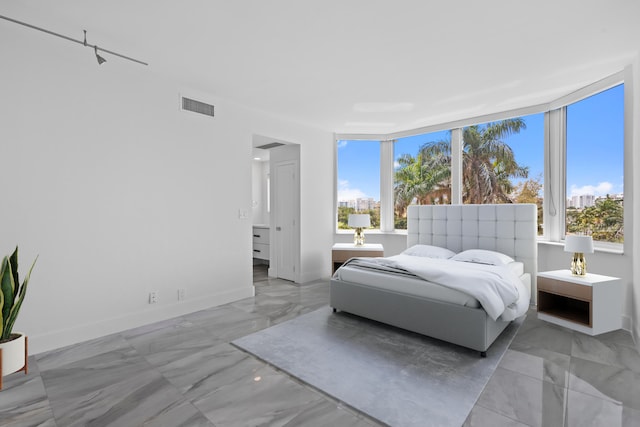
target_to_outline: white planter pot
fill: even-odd
[[[21,336],[11,341],[0,344],[2,370],[1,375],[5,376],[20,370],[25,366],[26,335],[20,332],[12,332]]]

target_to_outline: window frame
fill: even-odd
[[[383,141],[375,138],[367,138],[362,135],[358,138],[348,140],[344,138],[340,138],[338,134],[334,134],[334,224],[336,233],[352,233],[352,229],[343,229],[339,228],[339,202],[338,198],[340,178],[339,173],[338,155],[339,149],[338,145],[342,141],[354,141],[375,143],[379,144],[380,154],[380,172],[382,172],[384,162],[382,155],[382,149]],[[382,193],[383,181],[382,173],[381,173],[379,178],[380,192],[380,223],[378,227],[367,229],[367,233],[389,232],[389,230],[383,230],[383,208],[382,203],[383,197]],[[391,232],[394,230],[391,227]]]
[[[379,140],[381,144],[380,168],[381,178],[380,200],[381,206],[380,233],[389,233],[406,234],[406,230],[394,230],[393,191],[393,168],[394,156],[393,149],[383,148],[383,142],[390,143],[399,138],[447,130],[452,131],[452,144],[455,132],[461,132],[464,127],[534,114],[544,113],[545,131],[544,141],[543,202],[543,212],[544,234],[538,237],[538,242],[563,243],[564,239],[566,203],[566,107],[572,104],[621,84],[624,84],[624,136],[623,149],[626,154],[631,143],[631,66],[625,69],[549,102],[522,108],[463,119],[387,134],[334,134],[335,165],[337,165],[337,141],[342,140]],[[461,204],[462,177],[456,169],[461,157],[452,145],[452,195],[452,204]],[[629,173],[631,166],[631,156],[625,155],[623,169],[625,190],[631,188],[629,181]],[[629,224],[632,208],[631,194],[625,194],[624,222]],[[623,253],[628,240],[626,238],[619,250],[608,243],[607,247],[598,246],[598,242],[594,242],[595,249],[617,253]],[[334,212],[337,212],[337,168],[334,189]],[[335,225],[337,231],[337,219]]]

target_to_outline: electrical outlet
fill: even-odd
[[[149,293],[149,304],[153,304],[157,302],[158,295],[156,291],[153,291]]]
[[[178,301],[184,301],[185,297],[185,292],[187,291],[183,288],[179,288],[181,289],[178,289]]]

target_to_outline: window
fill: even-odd
[[[543,208],[544,136],[544,113],[536,114],[465,127],[463,131],[462,158],[462,202],[470,204],[501,203],[532,203],[538,205],[538,235],[543,235]]]
[[[451,186],[450,131],[442,131],[397,139],[394,144],[394,221],[395,229],[407,230],[406,212],[408,206],[414,204],[437,204],[450,203],[451,197]]]
[[[623,179],[624,163],[624,85],[619,85],[567,106],[566,111],[566,140],[566,207],[565,214],[567,234],[583,233],[592,236],[594,241],[616,243],[622,243],[624,239],[623,217],[624,197]]]
[[[624,85],[625,71],[610,76],[549,103],[509,112],[462,120],[394,134],[372,136],[370,141],[338,140],[338,228],[347,228],[348,212],[371,212],[372,226],[386,231],[406,229],[406,210],[412,204],[475,203],[535,203],[538,207],[538,235],[553,241],[561,241],[565,234],[584,233],[592,236],[598,247],[619,251],[624,240]]]
[[[370,213],[371,227],[375,229],[380,228],[380,141],[368,141],[338,140],[337,145],[338,180],[337,199],[337,216],[339,229],[348,229],[348,214],[353,213]]]

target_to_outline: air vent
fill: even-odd
[[[284,145],[286,144],[275,142],[273,142],[271,143],[259,146],[255,147],[257,148],[262,149],[269,149]]]
[[[209,104],[208,104],[195,100],[184,97],[182,97],[182,109],[185,110],[194,112],[206,115],[213,117],[214,115],[214,106]]]

